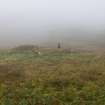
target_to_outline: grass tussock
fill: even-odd
[[[0,53],[0,105],[105,105],[105,54],[99,55],[91,53],[83,53],[77,52],[75,53],[62,50],[46,50],[42,49],[44,50],[40,50],[42,54],[40,55],[31,51],[16,52],[12,51],[5,51]]]

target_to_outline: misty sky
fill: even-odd
[[[103,31],[105,28],[105,0],[0,0],[0,46],[6,46],[18,44],[31,43],[36,43],[45,41],[48,37],[49,36],[53,35],[55,34],[51,34],[52,30],[60,31],[60,29],[69,30],[73,28],[74,26],[77,30],[78,28],[84,30],[84,29],[88,29],[88,31],[93,30],[97,32]]]

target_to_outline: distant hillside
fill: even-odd
[[[39,48],[37,47],[39,46],[31,45],[22,45],[18,46],[12,49],[14,51],[29,51],[35,49]]]

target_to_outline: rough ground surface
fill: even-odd
[[[22,52],[17,51],[1,51],[0,54],[0,105],[105,105],[105,56],[104,54],[100,54],[81,52],[72,52],[65,50],[59,50],[43,49],[39,51],[41,51],[41,55],[39,55],[30,50]]]

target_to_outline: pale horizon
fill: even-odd
[[[66,42],[66,38],[70,38],[69,40],[73,42],[78,43],[78,42],[74,41],[78,39],[78,38],[83,40],[83,44],[86,39],[89,41],[94,41],[99,42],[101,41],[97,39],[103,39],[105,36],[105,1],[103,0],[1,0],[0,3],[0,47],[7,47],[19,45],[24,44],[42,44],[55,41],[54,42],[54,43],[61,40],[63,41],[62,37],[65,36],[64,41],[65,42]]]

